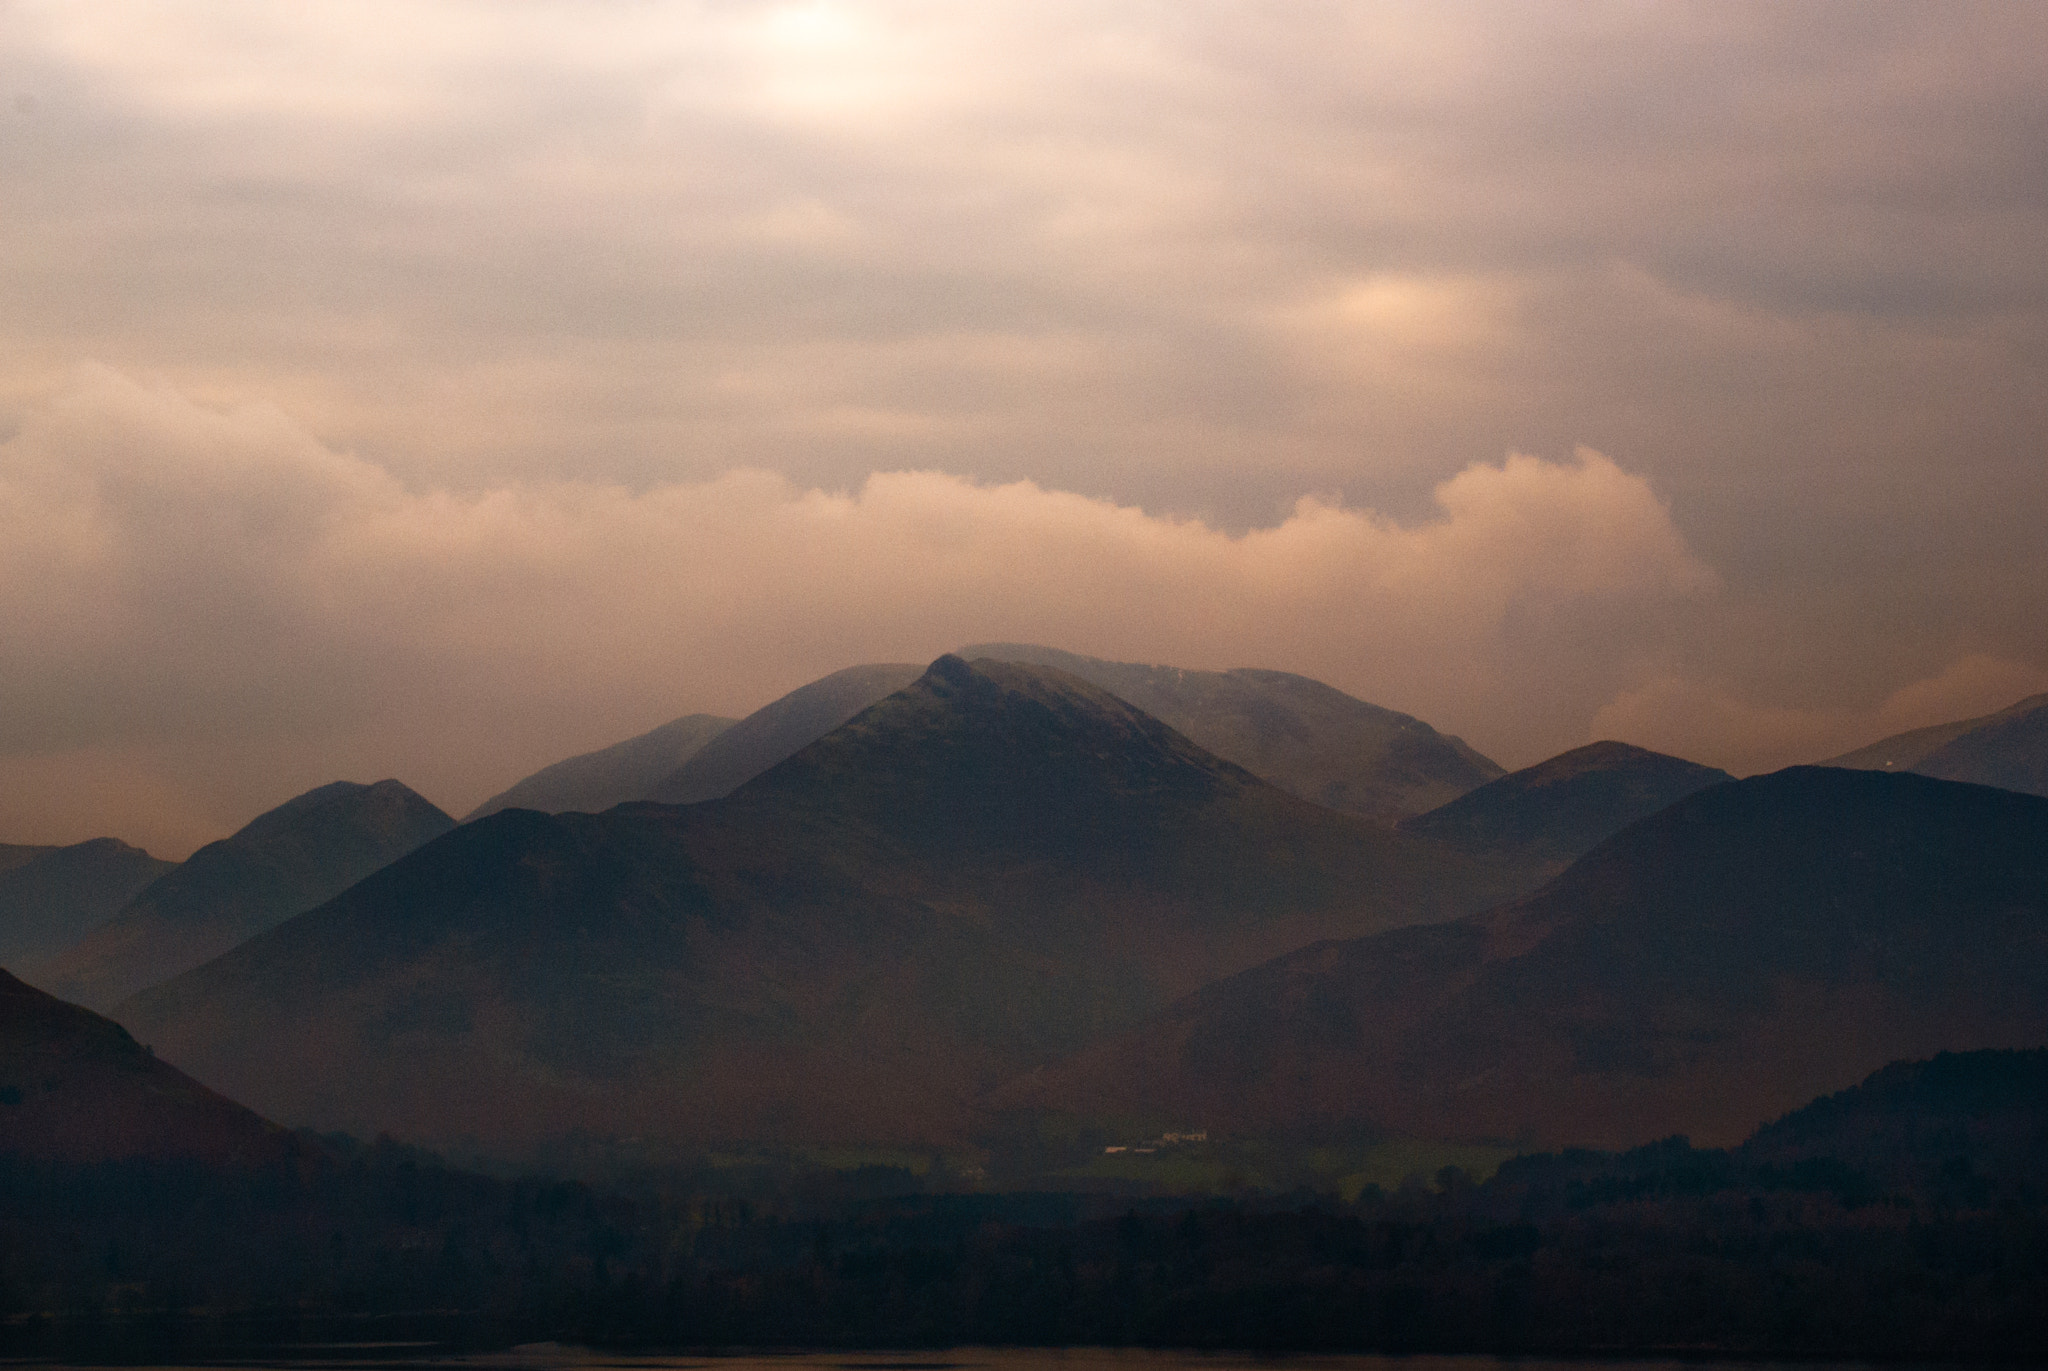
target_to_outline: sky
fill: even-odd
[[[176,857],[316,783],[397,776],[456,814],[537,767],[699,710],[736,715],[854,661],[924,660],[965,642],[1023,639],[1122,660],[1297,670],[1455,733],[1509,767],[1611,736],[1747,773],[1826,757],[1904,728],[1996,710],[2048,682],[2048,5],[1910,0],[1519,3],[757,0],[0,0],[0,842],[119,836]]]

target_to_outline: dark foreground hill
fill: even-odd
[[[33,980],[43,965],[116,915],[131,898],[175,865],[113,838],[100,838],[68,846],[13,850],[27,855],[22,860],[0,866],[0,965]]]
[[[1536,894],[1475,919],[1308,948],[1196,993],[1137,1031],[1006,1089],[1001,1104],[1101,1116],[1142,1116],[1230,1130],[1362,1126],[1429,1138],[1501,1139],[1511,1143],[1623,1145],[1673,1132],[1725,1142],[1821,1091],[1839,1088],[1887,1061],[1950,1049],[2033,1046],[2048,1040],[2048,800],[1909,775],[1799,768],[1706,789],[1609,839]]]
[[[646,798],[650,791],[736,721],[708,714],[685,715],[646,733],[597,751],[572,757],[543,768],[482,803],[463,819],[468,822],[508,808],[527,808],[547,813],[603,811],[617,804]]]
[[[148,885],[116,915],[41,970],[40,982],[59,997],[106,1010],[135,992],[205,962],[254,935],[316,905],[454,826],[453,819],[397,781],[388,780],[371,785],[337,782],[312,790],[258,817],[229,838],[202,847],[184,863]]]
[[[917,664],[863,664],[843,669],[790,692],[744,718],[646,788],[636,797],[671,804],[685,804],[720,798],[829,733],[866,708],[916,680],[923,672]]]
[[[509,811],[463,827],[315,910],[122,1007],[121,1017],[169,1058],[287,1122],[507,1149],[571,1132],[693,1140],[930,1141],[961,1137],[978,1093],[1019,1070],[1076,1049],[1209,980],[1313,940],[1476,909],[1505,883],[1495,870],[1282,793],[1097,688],[1049,669],[945,657],[915,681],[721,801],[688,806],[628,805],[597,817]]]
[[[0,971],[0,1156],[76,1164],[124,1159],[183,1160],[223,1165],[274,1161],[291,1155],[296,1147],[289,1134],[207,1089],[156,1058],[118,1025],[76,1005],[66,1004]]]
[[[990,644],[961,649],[962,655],[1050,666],[1093,683],[1175,728],[1208,750],[1299,797],[1384,822],[1423,813],[1502,775],[1502,769],[1455,737],[1443,735],[1416,718],[1366,703],[1312,678],[1271,670],[1204,671],[1107,661],[1031,644]]]
[[[2036,695],[1994,714],[1907,732],[1833,759],[1825,765],[1847,768],[1879,770],[1907,770],[1938,778],[1992,786],[2038,795],[2048,795],[2048,695]]]
[[[1402,822],[1402,831],[1474,851],[1561,865],[1574,860],[1620,830],[1708,786],[1733,779],[1726,772],[1619,742],[1603,741],[1583,746],[1490,782],[1434,810]]]

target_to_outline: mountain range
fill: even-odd
[[[1912,775],[1800,768],[1704,789],[1608,839],[1539,891],[1474,918],[1311,946],[1198,991],[1133,1031],[1004,1088],[998,1106],[1244,1130],[1366,1128],[1424,1138],[1500,1139],[1514,1145],[1624,1146],[1673,1133],[1730,1142],[1773,1115],[1895,1059],[1960,1048],[2031,1047],[2048,1040],[2048,800]]]
[[[1001,643],[961,648],[960,656],[1031,663],[1056,668],[1094,684],[1163,721],[1218,756],[1303,799],[1385,822],[1423,813],[1502,775],[1503,769],[1456,738],[1441,734],[1419,719],[1361,701],[1319,681],[1286,672],[1245,668],[1227,671],[1205,671],[1102,660],[1036,645]]]
[[[312,907],[453,827],[454,820],[399,782],[390,779],[372,785],[338,782],[316,788],[259,816],[230,837],[202,847],[186,861],[148,884],[112,917],[38,969],[37,983],[66,999],[105,1011],[142,989],[214,958],[254,935]]]
[[[1117,697],[1056,669],[951,656],[723,799],[684,806],[625,805],[598,816],[507,811],[456,829],[328,902],[121,1006],[120,1018],[180,1065],[287,1122],[508,1148],[577,1130],[697,1140],[936,1142],[965,1135],[978,1094],[1022,1070],[1072,1051],[1207,982],[1314,940],[1469,913],[1514,892],[1515,872],[1295,798],[1210,753]]]

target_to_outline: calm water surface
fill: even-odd
[[[1316,1371],[1822,1371],[1861,1365],[1853,1363],[1783,1363],[1743,1361],[1498,1358],[1478,1356],[1286,1356],[1087,1348],[1043,1349],[958,1348],[942,1351],[719,1355],[687,1357],[622,1355],[551,1344],[520,1347],[507,1352],[467,1356],[422,1356],[411,1350],[419,1345],[386,1344],[308,1349],[308,1359],[242,1360],[221,1363],[242,1371],[748,1371]],[[187,1368],[133,1368],[137,1371],[191,1371]]]

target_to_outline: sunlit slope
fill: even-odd
[[[1132,1023],[1201,983],[1313,940],[1467,912],[1494,897],[1506,882],[1495,870],[1284,794],[1095,687],[1048,669],[951,658],[724,800],[685,807],[630,805],[599,816],[507,812],[463,827],[309,914],[121,1008],[121,1017],[175,1063],[283,1120],[508,1150],[573,1131],[690,1140],[929,1141],[960,1137],[973,1125],[972,1100],[998,1081]]]
[[[1536,894],[1475,918],[1308,948],[1198,992],[1130,1034],[1007,1087],[995,1101],[1008,1108],[1157,1117],[1228,1130],[1364,1125],[1422,1137],[1504,1140],[1517,1145],[1630,1145],[1676,1132],[1725,1143],[1818,1093],[1845,1087],[1888,1061],[1960,1049],[2033,1046],[2048,1040],[2048,800],[1908,775],[1800,768],[1705,789],[1610,839]]]
[[[142,890],[114,917],[42,969],[39,982],[58,996],[104,1011],[141,989],[201,964],[254,935],[312,907],[453,827],[454,820],[403,784],[388,779],[371,785],[337,782],[314,789],[258,817],[229,838],[208,845]]]
[[[1603,741],[1577,748],[1483,785],[1436,809],[1402,822],[1402,831],[1474,851],[1561,865],[1577,858],[1622,829],[1707,786],[1731,780],[1729,773],[1619,742]]]
[[[1411,716],[1366,703],[1321,682],[1287,672],[1253,669],[1206,671],[1108,661],[1035,645],[1004,643],[963,648],[960,655],[1043,664],[1087,680],[1174,727],[1205,748],[1301,798],[1386,822],[1425,812],[1503,774],[1500,767],[1456,738],[1444,735]]]
[[[492,797],[464,817],[466,822],[509,808],[526,808],[548,813],[599,812],[620,803],[647,798],[648,792],[734,724],[734,720],[707,714],[685,715],[646,733],[599,750],[572,757],[545,767]]]

